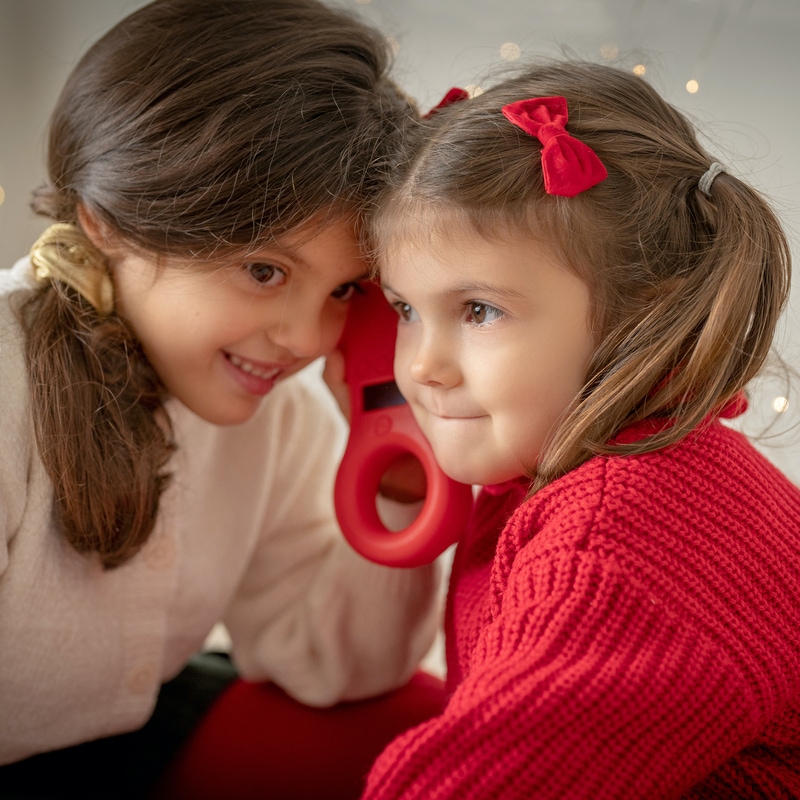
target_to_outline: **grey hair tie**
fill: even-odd
[[[722,172],[724,172],[724,166],[719,162],[714,161],[700,178],[698,183],[698,187],[701,192],[707,196],[710,196],[712,185],[716,177]]]

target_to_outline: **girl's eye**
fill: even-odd
[[[249,275],[258,283],[263,286],[276,286],[280,285],[286,280],[287,276],[286,272],[282,269],[271,264],[265,263],[246,263],[245,268]]]
[[[364,290],[359,282],[350,282],[341,285],[334,290],[330,295],[335,299],[340,300],[345,302],[351,300],[356,293],[363,293]]]
[[[403,322],[408,322],[412,321],[415,315],[413,307],[409,304],[401,301],[398,301],[391,304]]]
[[[468,321],[480,325],[489,324],[499,319],[503,316],[503,312],[493,306],[479,302],[470,302],[466,304],[468,317]]]

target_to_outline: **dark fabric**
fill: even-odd
[[[137,731],[34,756],[21,762],[0,767],[0,800],[132,800],[147,797],[156,781],[220,694],[238,676],[226,654],[204,653],[196,655],[176,678],[162,686],[153,715],[144,727]]]

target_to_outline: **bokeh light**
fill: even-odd
[[[521,50],[520,46],[512,42],[507,42],[500,47],[500,56],[507,61],[515,61],[519,59],[521,55]]]
[[[778,396],[773,399],[772,406],[776,413],[784,413],[788,411],[789,405],[789,399],[783,396]]]

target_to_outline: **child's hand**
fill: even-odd
[[[345,379],[345,364],[343,355],[339,350],[335,350],[326,357],[325,364],[322,376],[349,424],[351,417],[351,409],[349,391]]]

